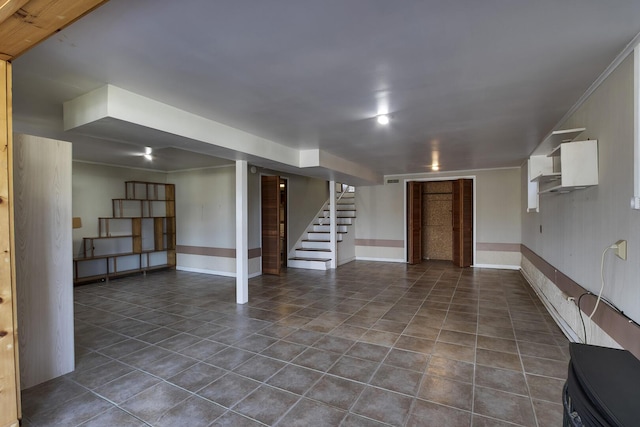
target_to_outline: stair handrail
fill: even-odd
[[[341,189],[341,191],[339,195],[336,199],[336,203],[341,200],[341,199],[345,193],[349,192],[353,192],[354,191],[349,189],[353,189],[353,187],[348,185],[349,184],[340,183]],[[329,214],[330,213],[325,211],[324,213],[323,211],[323,217],[319,219],[319,225],[323,225],[324,218],[325,220]]]

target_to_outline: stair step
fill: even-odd
[[[310,231],[306,233],[309,240],[324,241],[330,241],[330,233],[328,232],[318,232]],[[346,233],[337,232],[336,236],[336,240],[338,241],[342,241],[342,235]]]
[[[301,243],[302,248],[307,249],[325,249],[330,250],[330,243],[329,241],[307,240],[302,240]]]
[[[345,217],[355,218],[356,216],[356,211],[354,210],[347,210],[337,209],[336,212],[336,216],[339,218],[347,218]],[[322,211],[328,216],[330,211],[326,209]]]
[[[356,210],[356,208],[355,204],[351,201],[346,201],[348,202],[338,202],[337,206],[337,210]],[[332,204],[327,205],[330,207],[331,205]]]
[[[293,258],[289,258],[287,263],[287,267],[290,268],[315,269],[313,270],[329,270],[330,266],[331,259],[316,259],[300,258],[297,257]]]
[[[293,258],[289,258],[289,260],[309,261],[317,261],[324,262],[331,261],[331,259],[329,258],[317,258],[297,257],[291,257]]]
[[[330,231],[331,225],[329,224],[324,224],[320,225],[318,224],[314,224],[312,228],[313,228],[312,232],[325,232],[329,233]],[[347,233],[348,231],[347,225],[336,225],[336,231],[339,233]]]
[[[318,259],[326,259],[331,257],[331,249],[301,248],[296,248],[295,253],[295,258]]]
[[[338,217],[336,221],[337,225],[346,225],[348,226],[353,225],[353,218],[351,217]],[[331,223],[330,218],[328,217],[318,217],[314,223],[314,225],[330,225]],[[322,220],[322,224],[320,224],[320,220]]]

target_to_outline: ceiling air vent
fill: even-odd
[[[399,179],[388,179],[387,182],[387,184],[395,184],[399,183]]]

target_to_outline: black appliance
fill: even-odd
[[[568,427],[623,427],[635,427],[640,426],[640,361],[628,351],[604,347],[575,343],[570,343],[570,353],[571,359],[569,363],[568,377],[563,390],[564,419],[563,426]]]

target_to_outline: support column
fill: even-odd
[[[248,166],[246,160],[237,160],[236,163],[236,300],[238,304],[244,304],[248,302]]]
[[[0,264],[0,426],[18,426],[18,420],[21,416],[20,411],[20,393],[18,359],[17,318],[15,268],[13,205],[13,154],[12,129],[11,64],[5,61],[0,61],[0,143],[2,147],[2,153],[0,157],[0,249],[3,254]]]
[[[337,259],[338,255],[337,250],[337,214],[336,209],[337,205],[336,196],[336,183],[333,179],[330,182],[330,242],[332,258],[331,257],[330,268],[334,270],[337,266]]]

